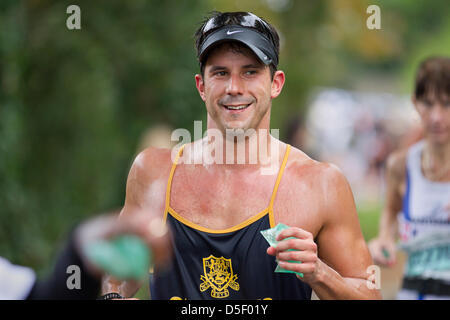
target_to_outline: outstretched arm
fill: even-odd
[[[127,181],[126,194],[125,203],[120,215],[120,219],[132,217],[137,212],[144,212],[149,221],[142,222],[149,227],[147,236],[151,237],[152,251],[155,264],[164,265],[168,260],[171,254],[172,245],[169,231],[162,236],[152,235],[152,227],[153,221],[157,222],[157,226],[162,226],[158,222],[162,222],[162,217],[164,202],[164,185],[161,189],[161,181],[166,179],[166,173],[162,166],[170,164],[170,150],[164,153],[159,151],[162,149],[148,148],[137,156],[130,170]],[[141,283],[134,281],[122,281],[114,278],[108,275],[104,277],[101,290],[103,295],[109,293],[115,292],[126,298],[133,297],[140,287]],[[163,229],[157,227],[157,234]]]

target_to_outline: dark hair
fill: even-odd
[[[213,11],[203,21],[195,33],[195,43],[198,57],[201,45],[206,37],[215,30],[226,25],[240,25],[243,17],[249,14],[248,12],[225,12]],[[254,27],[248,27],[256,30],[266,36],[272,43],[275,49],[276,54],[278,59],[279,53],[279,37],[275,28],[262,18],[259,17],[265,24],[257,22]],[[205,32],[203,31],[206,24],[213,18],[215,19],[216,27]],[[246,48],[245,44],[230,42],[233,50],[239,51],[242,47]],[[204,71],[205,63],[207,59],[207,54],[203,59],[203,61],[199,61],[201,75],[204,76]],[[269,65],[272,79],[278,66],[272,63]]]
[[[450,98],[450,58],[446,57],[431,57],[421,62],[419,66],[416,76],[414,93],[414,97],[418,100],[424,99],[430,94],[434,94],[437,99],[442,102],[443,101]]]

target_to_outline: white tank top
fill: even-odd
[[[7,260],[0,256],[0,300],[21,300],[26,298],[29,294],[36,280],[35,272],[29,268],[15,265],[13,265]]]
[[[450,182],[437,182],[431,181],[424,177],[421,168],[421,155],[425,142],[422,140],[411,147],[408,151],[406,167],[407,171],[406,180],[406,191],[403,200],[402,213],[399,217],[400,246],[408,253],[408,260],[405,271],[405,276],[450,280]]]

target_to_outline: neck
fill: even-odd
[[[424,149],[422,153],[422,169],[425,176],[431,180],[436,181],[447,181],[449,177],[450,169],[450,144],[440,144],[432,143],[427,139]]]
[[[278,162],[279,154],[279,140],[271,136],[268,129],[261,129],[257,130],[248,130],[244,132],[243,130],[228,130],[224,133],[213,130],[208,130],[208,135],[202,140],[203,152],[210,157],[209,163],[221,164],[225,168],[230,169],[259,168],[271,166],[274,162]]]
[[[221,164],[228,169],[261,168],[272,167],[279,164],[279,159],[281,142],[278,139],[278,131],[274,131],[275,137],[272,136],[270,130],[270,107],[254,129],[225,129],[218,125],[208,114],[207,121],[207,135],[203,140],[203,149],[214,158],[214,163]]]
[[[427,139],[425,150],[424,150],[433,161],[434,165],[445,165],[449,163],[450,163],[450,142],[444,144],[440,143],[434,143],[428,140]]]

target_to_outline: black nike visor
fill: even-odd
[[[198,59],[201,64],[203,63],[207,53],[216,45],[224,42],[235,41],[242,43],[251,49],[262,62],[266,65],[274,64],[276,67],[278,64],[278,58],[274,47],[271,41],[266,36],[254,29],[237,25],[228,25],[217,29],[207,36],[200,47]]]

